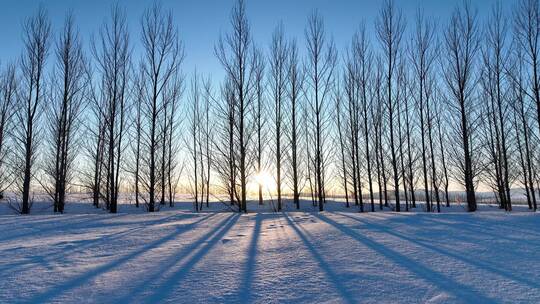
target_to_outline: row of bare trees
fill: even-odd
[[[319,12],[314,11],[307,20],[302,48],[295,38],[287,37],[284,24],[277,25],[267,48],[257,45],[252,35],[244,1],[239,0],[230,13],[230,31],[218,40],[213,50],[226,75],[219,85],[195,72],[186,86],[181,68],[185,51],[171,12],[154,3],[140,18],[140,44],[131,41],[124,10],[115,5],[97,33],[92,37],[86,51],[72,15],[67,15],[59,33],[53,33],[46,11],[42,8],[23,24],[24,47],[20,60],[2,66],[0,77],[0,191],[17,193],[9,198],[11,206],[20,213],[30,213],[35,189],[41,189],[52,199],[54,212],[64,212],[67,193],[85,190],[95,206],[117,213],[121,194],[152,212],[167,204],[172,207],[181,186],[193,195],[195,211],[208,206],[213,198],[225,201],[234,209],[246,213],[248,200],[252,194],[262,205],[267,197],[276,211],[282,210],[288,196],[299,209],[302,196],[323,211],[328,195],[342,195],[347,206],[353,205],[364,211],[388,208],[398,211],[421,207],[428,211],[439,211],[452,202],[465,203],[468,211],[477,210],[478,187],[491,189],[500,208],[510,211],[516,199],[512,189],[523,189],[529,209],[536,210],[540,177],[537,173],[540,165],[540,77],[538,69],[540,13],[539,0],[520,0],[508,15],[499,2],[491,8],[487,20],[480,20],[469,1],[458,6],[444,24],[438,24],[419,9],[409,27],[401,10],[390,0],[384,2],[374,23],[373,37],[363,21],[343,53],[339,54]],[[267,172],[275,179],[275,190],[256,178]],[[449,189],[465,188],[465,196],[452,194]],[[133,58],[133,46],[140,45],[140,58]]]
[[[35,15],[27,19],[23,27],[24,49],[20,60],[3,68],[1,77],[0,150],[1,158],[0,169],[2,192],[13,191],[16,195],[9,198],[11,207],[23,214],[30,213],[35,189],[42,189],[52,199],[54,212],[63,212],[67,194],[75,187],[88,190],[94,205],[99,208],[102,202],[107,210],[116,213],[121,191],[133,191],[137,207],[142,200],[149,211],[153,211],[166,203],[173,204],[179,178],[177,154],[180,148],[179,137],[180,98],[183,90],[180,66],[184,58],[183,47],[170,12],[166,12],[156,4],[145,11],[141,19],[141,44],[144,51],[138,63],[132,57],[132,45],[124,11],[118,5],[112,8],[110,18],[105,21],[97,34],[92,37],[87,54],[72,14],[67,14],[63,27],[55,38],[46,10],[41,6]],[[134,189],[124,187],[126,182],[133,183]]]
[[[479,20],[475,8],[467,1],[455,8],[448,21],[441,26],[418,9],[412,27],[407,28],[407,20],[393,1],[384,1],[374,25],[374,37],[369,36],[366,25],[362,23],[343,55],[339,56],[332,40],[326,34],[322,17],[316,11],[309,17],[305,32],[305,50],[303,58],[299,58],[296,40],[286,38],[283,24],[276,26],[266,56],[252,41],[243,1],[238,2],[231,14],[232,32],[219,42],[216,51],[228,75],[222,85],[220,141],[215,142],[224,166],[217,172],[226,187],[231,202],[237,201],[241,211],[245,211],[246,175],[254,175],[266,170],[274,174],[277,210],[282,210],[284,193],[289,193],[298,208],[300,195],[310,196],[313,203],[323,210],[328,191],[343,195],[348,207],[352,201],[361,211],[387,207],[397,211],[415,209],[420,200],[425,211],[439,211],[453,201],[464,201],[469,212],[477,209],[477,189],[491,189],[498,205],[509,212],[512,208],[512,188],[523,188],[529,207],[536,210],[538,153],[535,147],[540,129],[534,127],[540,116],[539,89],[537,67],[538,46],[539,4],[537,0],[522,0],[513,9],[512,16],[505,14],[501,4],[496,2],[485,21]],[[465,196],[451,195],[450,188],[465,188]],[[259,184],[259,203],[264,199]]]

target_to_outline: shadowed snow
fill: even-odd
[[[539,216],[523,211],[510,214],[492,208],[472,214],[461,212],[435,214],[378,212],[359,214],[355,208],[348,209],[329,205],[330,211],[319,213],[306,211],[277,213],[261,212],[240,215],[235,213],[214,211],[195,214],[184,208],[165,209],[157,213],[81,214],[16,216],[0,215],[0,302],[139,303],[416,303],[491,303],[540,302],[540,263],[537,258],[540,247]]]

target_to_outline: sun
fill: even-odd
[[[276,183],[272,175],[265,171],[260,171],[259,173],[255,174],[254,178],[257,188],[260,184],[260,186],[267,191],[272,191],[276,188]]]

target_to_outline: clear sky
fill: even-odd
[[[364,20],[374,38],[373,23],[382,1],[366,0],[245,0],[255,42],[267,49],[273,28],[282,20],[288,37],[295,37],[303,49],[305,23],[307,17],[313,9],[318,9],[324,18],[328,34],[334,37],[338,50],[344,50],[359,23]],[[219,64],[214,55],[213,47],[221,32],[229,31],[228,19],[234,0],[160,0],[164,7],[172,10],[182,38],[185,44],[186,56],[184,64],[184,71],[189,74],[197,67],[200,73],[213,75],[214,80],[220,80],[222,73]],[[46,8],[53,23],[53,29],[60,29],[66,12],[73,11],[84,41],[88,45],[91,34],[97,30],[109,13],[113,1],[105,0],[52,0],[46,1],[24,0],[0,0],[0,60],[4,62],[18,58],[21,48],[21,25],[25,18],[33,14],[41,3]],[[421,6],[427,15],[436,19],[442,27],[447,21],[453,8],[463,0],[402,0],[395,3],[403,10],[410,26],[413,22],[416,9]],[[152,4],[153,0],[118,0],[119,4],[126,9],[134,50],[137,51],[139,41],[140,17],[144,9]],[[472,4],[477,8],[480,17],[485,16],[496,0],[473,0]],[[507,12],[516,1],[501,1]]]

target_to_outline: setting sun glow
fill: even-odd
[[[274,191],[276,187],[276,183],[272,175],[265,171],[261,171],[254,176],[254,178],[257,188],[260,184],[265,191],[268,191],[273,192]]]

